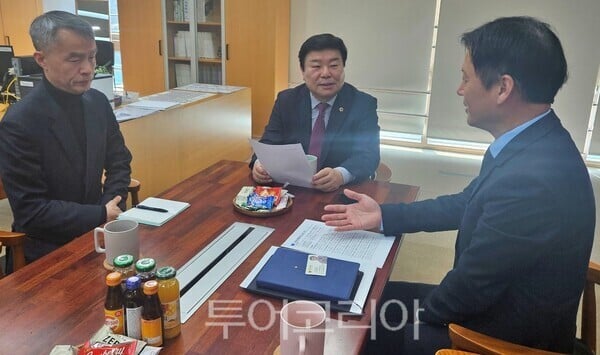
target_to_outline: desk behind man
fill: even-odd
[[[131,155],[126,147],[110,105],[104,95],[90,87],[94,72],[96,48],[93,31],[90,25],[77,16],[63,11],[51,11],[40,16],[31,23],[30,32],[36,50],[34,58],[44,71],[44,84],[38,86],[22,100],[11,106],[0,124],[0,171],[14,216],[13,230],[27,233],[25,252],[27,261],[34,260],[101,224],[114,219],[124,208],[130,176]],[[106,178],[104,185],[100,182],[105,172]]]
[[[264,143],[278,145],[300,143],[307,154],[317,155],[318,159],[317,173],[312,177],[315,188],[324,191],[332,191],[347,183],[365,180],[375,172],[380,160],[378,119],[376,114],[377,102],[375,98],[358,90],[344,81],[345,77],[344,69],[347,56],[347,50],[342,40],[330,34],[319,34],[308,38],[301,47],[299,53],[300,66],[305,84],[280,92],[274,105],[269,122],[260,141]],[[250,164],[254,180],[258,183],[269,183],[271,178],[254,155]]]

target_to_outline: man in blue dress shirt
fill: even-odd
[[[398,353],[399,346],[405,354],[433,354],[436,349],[449,346],[447,324],[457,323],[482,333],[523,345],[563,353],[572,353],[575,338],[577,309],[584,283],[594,235],[595,221],[595,202],[588,172],[579,151],[551,107],[556,93],[567,79],[567,65],[560,41],[548,25],[530,17],[511,17],[497,19],[462,35],[462,42],[466,49],[458,95],[462,96],[469,125],[488,131],[495,138],[485,155],[480,173],[462,192],[414,203],[380,206],[367,196],[346,189],[345,194],[358,202],[353,205],[326,205],[323,220],[340,230],[383,228],[385,235],[398,235],[409,232],[458,229],[454,266],[437,286],[402,282],[389,282],[381,299],[376,338],[369,345],[369,353]],[[419,324],[411,315],[405,318],[397,301],[402,302],[411,311],[416,299]]]

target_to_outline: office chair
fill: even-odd
[[[26,265],[24,253],[24,248],[25,234],[23,233],[0,231],[0,249],[4,247],[10,247],[12,252],[13,266],[13,271],[15,271]],[[5,275],[1,267],[0,270],[0,279],[4,277]]]
[[[449,335],[452,342],[453,350],[444,349],[437,352],[436,355],[452,355],[465,354],[461,350],[468,351],[483,355],[516,354],[531,354],[554,355],[558,353],[540,350],[512,343],[491,337],[474,331],[455,324],[449,324]],[[600,283],[600,264],[590,261],[582,299],[581,320],[581,340],[576,340],[575,349],[574,354],[596,354],[596,307],[595,286]]]
[[[13,255],[13,270],[15,271],[24,266],[25,265],[24,246],[25,234],[23,233],[10,232],[4,231],[0,231],[0,250],[6,246],[11,248]],[[0,199],[6,198],[6,195],[3,186],[2,180],[0,178]],[[5,276],[1,267],[0,269],[0,278]]]
[[[130,195],[131,199],[131,205],[134,206],[139,204],[140,203],[138,194],[140,190],[141,186],[141,182],[136,179],[132,178],[130,179],[130,183],[128,186],[128,191]]]
[[[139,193],[141,186],[141,184],[139,180],[132,178],[130,178],[130,182],[127,189],[130,196],[131,206],[135,206],[135,205],[139,204]],[[102,184],[104,184],[105,177],[103,174],[102,180]]]
[[[390,168],[384,163],[380,162],[374,174],[371,178],[376,181],[388,182],[391,180],[392,172]]]

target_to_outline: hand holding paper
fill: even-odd
[[[300,143],[283,145],[269,145],[251,139],[251,144],[255,153],[262,164],[274,181],[281,183],[287,183],[298,186],[312,188],[312,177],[316,171],[316,165],[308,160],[304,152]]]

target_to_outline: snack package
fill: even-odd
[[[235,204],[239,206],[244,206],[245,208],[248,198],[248,196],[253,193],[255,189],[254,186],[243,186],[240,191],[236,196]]]
[[[78,355],[136,355],[136,350],[137,340],[132,340],[134,341],[115,344],[110,344],[98,343],[92,344],[88,341],[79,349]]]
[[[162,348],[150,346],[144,341],[135,339],[122,335],[113,333],[108,326],[103,325],[88,341],[77,350],[77,348],[69,345],[56,345],[50,354],[55,355],[115,355],[157,355]]]
[[[283,188],[279,187],[257,186],[254,191],[256,194],[263,197],[268,196],[274,196],[275,198],[274,203],[275,207],[279,202],[282,195],[282,189]]]
[[[159,353],[159,351],[163,348],[159,347],[155,347],[147,345],[147,343],[141,340],[137,340],[123,335],[113,333],[108,326],[104,325],[89,339],[88,344],[104,344],[111,345],[131,342],[134,341],[136,342],[136,346],[134,348],[135,352],[132,354],[141,355],[154,355]],[[105,354],[111,354],[109,351]]]
[[[252,210],[271,210],[274,204],[275,198],[274,196],[261,196],[255,193],[248,196],[247,207]]]
[[[277,211],[287,207],[288,203],[288,199],[290,198],[288,194],[283,194],[283,195],[280,200],[279,204],[275,207],[275,211]]]

